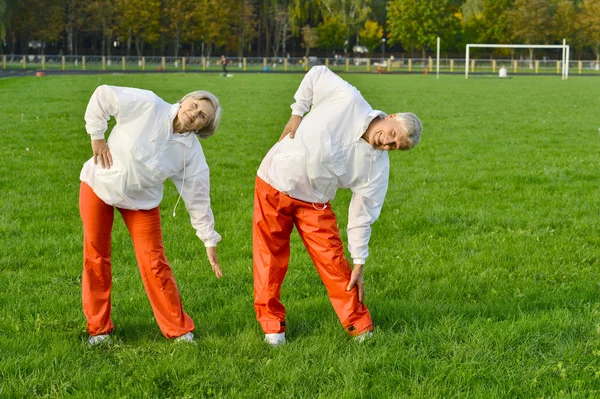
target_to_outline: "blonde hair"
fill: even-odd
[[[214,109],[214,113],[212,117],[205,126],[194,132],[201,139],[205,139],[210,137],[214,134],[218,127],[220,123],[222,111],[219,101],[215,95],[208,91],[198,90],[199,91],[194,91],[187,94],[178,101],[178,103],[182,103],[186,98],[190,97],[196,100],[205,100],[209,101],[212,105]]]

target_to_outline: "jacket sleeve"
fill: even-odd
[[[86,110],[84,118],[86,122],[86,130],[93,140],[103,139],[108,126],[108,121],[112,115],[118,121],[125,120],[129,118],[137,117],[147,111],[148,106],[155,104],[158,98],[155,94],[150,91],[124,87],[101,85],[96,89],[91,97]]]
[[[102,85],[95,90],[89,102],[84,116],[86,123],[86,132],[90,135],[92,140],[104,139],[104,135],[107,129],[108,125],[107,123],[111,116],[116,116],[119,110],[117,98],[111,86]]]
[[[200,146],[200,151],[194,151],[187,163],[184,171],[180,174],[171,178],[184,201],[187,210],[190,216],[191,223],[195,230],[197,235],[206,247],[215,247],[222,237],[214,230],[214,217],[211,209],[210,198],[210,192],[209,169]]]
[[[302,116],[309,111],[310,107],[319,103],[327,99],[331,99],[335,97],[337,93],[344,89],[349,89],[353,87],[325,66],[315,66],[306,74],[294,96],[296,101],[291,106],[292,110],[292,114]]]
[[[371,232],[371,224],[377,220],[380,214],[384,201],[388,186],[389,174],[389,162],[379,175],[369,182],[359,187],[352,188],[353,194],[349,207],[348,226],[347,231],[349,251],[354,264],[364,264],[369,254],[368,248]]]

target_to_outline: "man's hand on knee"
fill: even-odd
[[[353,286],[357,286],[358,292],[358,299],[360,303],[363,303],[364,297],[364,281],[363,272],[364,264],[355,264],[352,271],[350,281],[345,291],[349,291],[355,287]]]

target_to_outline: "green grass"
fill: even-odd
[[[386,202],[371,239],[371,255],[366,266],[367,301],[376,327],[374,340],[360,346],[351,341],[339,325],[319,278],[297,235],[293,233],[291,265],[283,288],[283,301],[287,305],[289,345],[274,350],[265,346],[252,306],[251,227],[253,184],[257,167],[288,119],[290,102],[303,75],[238,74],[229,79],[213,74],[173,74],[165,75],[107,75],[0,79],[0,386],[0,397],[154,397],[495,398],[600,397],[599,202],[598,178],[600,141],[597,97],[600,80],[591,78],[519,77],[507,80],[462,77],[342,75],[358,87],[373,107],[391,111],[413,110],[425,124],[422,143],[412,152],[391,154],[391,182]],[[114,344],[104,348],[87,348],[80,296],[82,232],[77,205],[80,169],[91,153],[82,115],[94,87],[105,83],[150,89],[172,103],[190,90],[207,89],[218,95],[225,110],[219,133],[202,144],[211,169],[213,210],[223,241],[218,247],[224,278],[216,281],[185,211],[171,217],[177,195],[169,181],[161,207],[165,244],[182,296],[184,307],[196,323],[197,345],[174,344],[160,334],[144,292],[129,237],[120,216],[116,215],[113,237],[113,294]],[[343,231],[346,223],[350,192],[340,190],[334,204]]]

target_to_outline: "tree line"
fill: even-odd
[[[108,55],[171,55],[210,56],[214,51],[240,56],[281,57],[291,53],[295,56],[308,56],[312,53],[347,55],[357,51],[375,55],[386,51],[426,53],[434,51],[438,35],[445,53],[464,54],[465,43],[492,43],[557,44],[566,38],[575,56],[591,52],[600,59],[600,0],[273,0],[0,0],[0,36],[3,54],[60,53],[67,55],[91,54]]]

